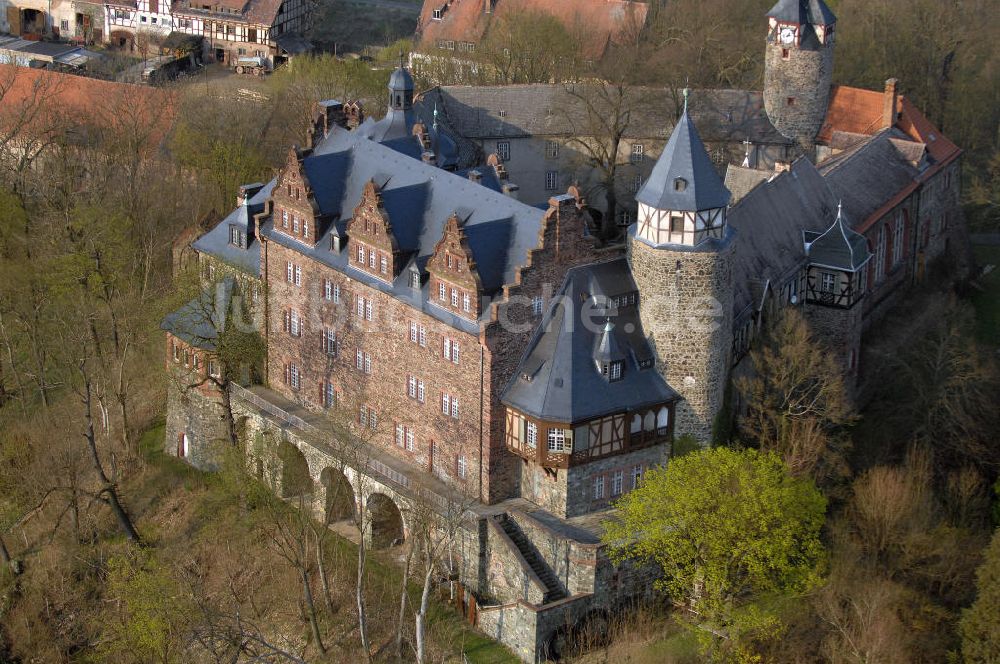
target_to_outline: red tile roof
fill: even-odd
[[[590,33],[584,41],[583,52],[585,56],[594,58],[602,56],[609,44],[620,42],[637,33],[645,22],[647,10],[646,3],[626,0],[424,0],[417,31],[424,47],[434,47],[439,40],[479,43],[485,35],[492,18],[529,11],[547,14],[557,19],[574,35],[581,29]],[[432,15],[436,9],[442,9],[442,18],[436,21]],[[493,2],[493,12],[488,14],[485,10],[485,2]]]
[[[830,144],[836,131],[870,136],[883,129],[883,102],[887,93],[844,86],[832,86],[826,118],[817,137],[820,143]],[[949,161],[960,153],[960,149],[937,129],[909,99],[902,95],[896,95],[894,111],[894,125],[915,141],[924,144],[931,158],[938,163]]]
[[[112,82],[44,70],[0,64],[0,131],[16,127],[18,131],[38,137],[53,136],[95,125],[108,129],[124,131],[127,123],[142,129],[147,148],[154,149],[170,129],[175,113],[175,94],[157,88]]]

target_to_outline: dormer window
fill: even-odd
[[[439,8],[435,8],[437,9],[433,9],[432,16],[433,20],[442,20],[443,9]]]
[[[412,271],[410,275],[410,286],[416,289],[420,289],[421,285],[420,273],[416,271]]]
[[[616,381],[622,379],[623,367],[623,362],[621,361],[611,362],[610,369],[610,373],[609,378],[611,382]]]
[[[686,179],[678,177],[674,179],[674,190],[678,192],[682,192],[686,190],[688,184]]]
[[[246,240],[246,232],[239,226],[235,224],[229,226],[229,244],[241,248],[245,249],[247,245]]]

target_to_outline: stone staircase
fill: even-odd
[[[499,516],[499,524],[503,530],[514,544],[525,561],[544,585],[546,589],[543,599],[543,605],[566,598],[568,594],[550,567],[544,560],[535,547],[522,531],[510,514],[503,514]]]

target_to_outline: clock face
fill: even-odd
[[[781,41],[785,44],[791,44],[794,40],[795,36],[795,32],[793,28],[789,27],[783,27],[780,34]]]

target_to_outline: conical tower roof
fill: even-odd
[[[779,0],[766,15],[779,21],[804,25],[830,25],[836,23],[836,17],[823,0]]]
[[[637,201],[656,209],[678,211],[696,211],[724,207],[728,205],[731,195],[715,168],[695,127],[688,114],[685,91],[685,109],[668,142],[656,163],[649,177],[636,196]]]

